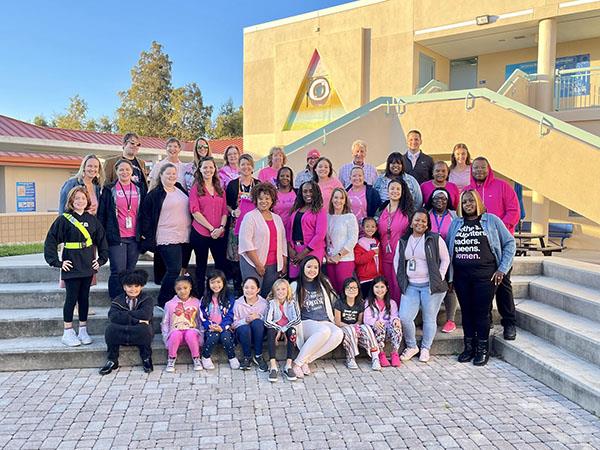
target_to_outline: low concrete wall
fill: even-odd
[[[48,229],[57,216],[57,213],[6,213],[0,215],[0,244],[40,242],[45,240]]]

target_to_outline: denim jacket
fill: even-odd
[[[481,217],[481,225],[488,239],[492,252],[494,255],[498,266],[497,270],[505,274],[510,270],[516,251],[516,245],[514,237],[498,217],[489,213],[484,213]],[[453,258],[455,236],[464,223],[464,218],[456,217],[451,224],[446,238],[451,262]],[[453,271],[451,263],[449,281],[453,280]]]

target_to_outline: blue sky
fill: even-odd
[[[48,118],[65,110],[71,96],[79,94],[88,102],[90,117],[113,114],[119,104],[118,91],[127,89],[130,84],[130,70],[136,63],[142,50],[149,49],[153,39],[162,44],[173,63],[172,80],[175,87],[194,81],[200,86],[205,101],[217,108],[231,97],[236,105],[242,104],[243,28],[252,25],[345,3],[348,0],[264,0],[178,1],[160,2],[153,0],[142,1],[106,0],[96,2],[67,0],[55,2],[25,1],[3,2],[0,32],[0,114],[27,121],[42,113]]]

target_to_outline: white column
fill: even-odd
[[[537,109],[543,112],[550,112],[553,108],[554,77],[556,54],[557,22],[555,18],[540,20],[538,27],[538,47],[537,68],[538,80],[537,84],[536,101]]]

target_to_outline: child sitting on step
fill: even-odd
[[[192,279],[188,276],[180,276],[175,281],[174,287],[176,294],[172,299],[165,304],[164,311],[164,315],[161,324],[161,328],[163,340],[168,350],[168,359],[166,367],[166,372],[175,372],[175,365],[178,350],[182,342],[185,341],[190,350],[193,362],[194,370],[199,371],[203,369],[200,357],[200,348],[202,344],[203,336],[203,332],[197,326],[202,323],[202,318],[200,310],[200,301],[194,296],[192,296]]]
[[[134,346],[138,347],[143,366],[144,372],[149,373],[153,371],[151,342],[153,338],[153,329],[152,325],[154,300],[142,290],[148,279],[147,273],[141,269],[126,273],[121,279],[124,292],[113,299],[108,313],[109,323],[105,332],[105,338],[108,355],[106,364],[99,370],[100,375],[107,375],[119,367],[118,359],[120,345]]]

